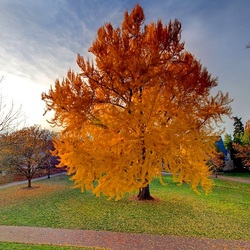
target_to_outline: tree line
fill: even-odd
[[[244,126],[241,120],[243,118],[239,118],[236,116],[232,118],[234,122],[233,125],[234,127],[233,136],[230,134],[225,134],[224,138],[224,142],[227,149],[234,164],[234,170],[237,171],[246,171],[250,170],[250,120],[248,120]]]

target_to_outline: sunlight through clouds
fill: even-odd
[[[117,1],[113,0],[102,1],[98,0],[86,0],[82,1],[58,0],[51,1],[47,0],[0,0],[1,11],[0,22],[1,37],[0,42],[0,75],[5,77],[4,84],[8,86],[8,94],[13,101],[22,104],[25,113],[29,124],[40,123],[43,119],[43,103],[40,97],[42,92],[47,90],[57,78],[62,79],[70,67],[77,70],[76,58],[78,53],[86,57],[94,58],[88,50],[96,36],[98,28],[107,22],[113,23],[114,28],[118,26],[123,18],[124,11],[130,11],[138,1],[132,0]],[[235,99],[232,105],[234,115],[241,117],[244,123],[250,118],[249,112],[250,100],[246,94],[250,91],[249,69],[250,61],[250,50],[245,47],[250,39],[249,27],[250,23],[249,15],[250,1],[242,0],[240,5],[233,0],[212,2],[203,0],[186,1],[174,0],[165,1],[159,0],[150,1],[143,0],[139,3],[144,8],[147,23],[161,19],[165,25],[176,17],[182,24],[182,39],[185,43],[185,48],[196,56],[214,77],[218,77],[219,88],[225,92],[229,92],[230,96]],[[226,125],[230,131],[233,122],[229,120]]]
[[[44,111],[44,105],[41,101],[41,93],[43,90],[43,86],[38,84],[34,84],[30,79],[19,76],[14,76],[16,75],[6,73],[4,78],[1,84],[1,89],[6,105],[10,104],[13,101],[16,108],[21,107],[24,114],[25,125],[30,126],[34,124],[39,124],[43,123],[43,126],[47,125],[45,122],[46,118],[42,116]]]

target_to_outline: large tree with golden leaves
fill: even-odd
[[[181,41],[181,24],[176,20],[164,26],[161,21],[144,26],[145,19],[143,9],[137,4],[130,14],[125,12],[122,27],[115,28],[108,22],[97,31],[97,37],[89,50],[95,57],[95,61],[86,60],[78,54],[77,62],[81,70],[80,74],[70,70],[65,79],[61,81],[57,80],[47,93],[42,93],[42,98],[46,103],[47,111],[54,110],[54,118],[50,121],[53,125],[62,127],[61,133],[55,141],[56,154],[62,159],[59,167],[66,165],[77,187],[90,190],[98,196],[102,194],[111,198],[120,199],[125,193],[140,190],[138,199],[152,199],[149,192],[149,184],[156,175],[162,182],[161,175],[162,170],[172,173],[175,181],[186,182],[195,190],[199,184],[207,191],[211,189],[210,170],[206,163],[215,151],[213,133],[214,129],[213,125],[221,121],[222,116],[230,114],[229,100],[228,95],[220,92],[214,96],[210,96],[210,90],[217,85],[217,79],[211,77],[207,70],[196,60],[192,54],[184,50],[184,45]]]

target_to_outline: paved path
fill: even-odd
[[[245,178],[233,177],[228,176],[218,175],[218,179],[228,180],[238,182],[250,184],[250,179]],[[4,188],[8,187],[22,184],[27,183],[27,180],[22,180],[24,181],[20,181],[8,183],[6,184],[0,185],[0,188]],[[32,179],[32,182],[37,181],[49,178],[46,176],[42,176],[44,177],[40,177]],[[50,177],[52,177],[65,174],[67,173],[63,172],[61,173],[50,175]],[[216,178],[214,177],[216,176],[212,175],[213,178]],[[165,174],[164,172],[163,175]]]
[[[27,184],[28,182],[28,180],[23,180],[21,181],[11,182],[9,183],[0,185],[0,188],[5,188],[18,185],[23,184]],[[37,181],[44,179],[48,179],[48,176],[47,175],[45,176],[34,178],[33,177],[32,182]],[[64,172],[60,172],[62,173],[54,174],[50,175],[50,178],[60,175],[65,175],[66,173]]]
[[[250,179],[237,177],[229,176],[218,175],[217,179],[227,180],[232,181],[244,183],[250,184]]]
[[[0,241],[11,242],[31,243],[36,244],[68,245],[73,246],[88,246],[118,250],[160,250],[228,250],[250,250],[250,242],[230,240],[212,239],[205,239],[189,237],[165,236],[141,234],[131,234],[99,231],[79,230],[59,229],[45,228],[29,227],[7,226],[0,226]]]

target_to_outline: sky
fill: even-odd
[[[56,79],[62,80],[70,68],[80,72],[75,60],[78,53],[87,58],[94,58],[88,50],[95,38],[97,29],[109,21],[114,27],[120,26],[123,20],[123,16],[126,9],[130,12],[138,2],[142,7],[146,18],[145,23],[157,22],[160,18],[165,25],[171,20],[178,19],[182,25],[182,39],[185,43],[185,49],[193,54],[206,67],[213,77],[218,77],[218,86],[212,91],[215,93],[220,90],[224,92],[228,92],[230,97],[235,100],[231,103],[233,115],[242,118],[243,125],[250,117],[250,50],[245,47],[250,41],[250,0],[144,0],[138,1],[126,0],[5,0],[0,0],[0,76],[4,77],[0,84],[1,93],[7,103],[13,102],[17,108],[21,105],[26,118],[25,123],[27,127],[37,124],[50,129],[50,125],[46,121],[50,116],[43,116],[45,104],[41,99],[41,92],[48,92],[51,85],[53,86]],[[225,133],[233,134],[233,121],[229,118],[225,117],[222,127],[225,127]]]

